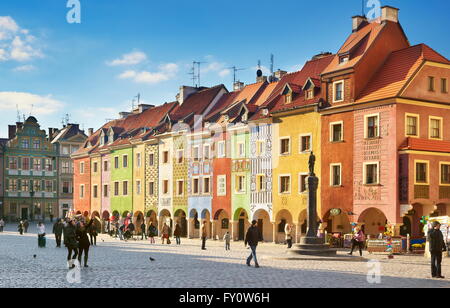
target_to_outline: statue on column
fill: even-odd
[[[313,152],[311,150],[311,153],[309,159],[309,172],[310,176],[315,176],[315,171],[314,173],[316,158]]]

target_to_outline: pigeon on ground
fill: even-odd
[[[151,257],[148,259],[152,262],[156,260],[155,259]]]
[[[33,254],[33,258],[36,258],[38,256],[34,255]]]

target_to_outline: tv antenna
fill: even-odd
[[[238,68],[235,66],[227,68],[233,70],[233,86],[236,83],[237,79],[236,80],[237,72],[246,70],[249,68]]]
[[[135,104],[137,100],[137,102],[139,107],[141,95],[140,94],[139,92],[132,100],[132,110],[133,112],[135,108]]]
[[[195,79],[198,83],[198,87],[202,86],[201,85],[201,64],[205,64],[208,62],[193,61],[192,73],[193,75],[194,85],[195,87]],[[197,65],[197,74],[195,74],[195,69]]]
[[[17,122],[20,122],[21,120],[20,111],[18,105],[19,104],[16,104],[17,114]]]
[[[271,76],[273,76],[274,70],[274,56],[275,55],[271,54],[270,61],[271,64],[270,69]]]

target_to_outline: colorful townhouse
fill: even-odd
[[[6,144],[8,140],[4,138],[1,138],[0,141],[0,217],[5,217],[5,213],[3,195],[4,197],[4,176],[3,178],[4,170],[4,153]]]
[[[4,184],[4,216],[10,220],[19,219],[43,220],[53,217],[58,217],[58,187],[57,160],[58,152],[49,139],[45,130],[41,130],[36,118],[31,116],[23,122],[19,122],[14,125],[9,125],[9,136],[4,149],[3,172]]]

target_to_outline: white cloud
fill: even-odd
[[[230,75],[231,74],[231,70],[229,69],[225,69],[219,72],[219,74],[220,77],[225,77]]]
[[[13,18],[9,16],[0,16],[0,61],[8,61],[10,60],[20,62],[30,61],[36,58],[41,58],[44,56],[36,43],[36,38],[29,34],[29,30],[20,28]]]
[[[148,59],[145,53],[136,51],[137,52],[133,52],[126,54],[124,54],[121,58],[117,59],[107,62],[107,65],[112,66],[134,65],[135,65],[143,62]]]
[[[15,111],[17,105],[19,108],[19,110],[27,110],[31,111],[35,115],[48,115],[53,114],[61,110],[64,105],[63,103],[55,99],[53,99],[51,95],[43,96],[38,95],[29,93],[19,92],[0,92],[0,111]]]
[[[24,66],[19,66],[13,69],[14,72],[26,72],[33,71],[37,68],[35,66],[31,65],[22,65]]]
[[[179,67],[177,64],[171,63],[167,63],[169,64],[164,64],[159,66],[159,70],[157,72],[141,71],[129,70],[124,72],[117,77],[120,79],[130,79],[137,83],[155,84],[173,79],[176,75],[178,73]]]

